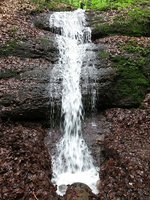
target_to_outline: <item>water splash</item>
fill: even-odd
[[[82,114],[83,106],[82,105],[80,85],[80,76],[82,63],[86,48],[84,44],[90,42],[91,38],[91,32],[90,28],[86,27],[86,22],[85,15],[84,11],[80,9],[72,12],[56,12],[51,15],[50,20],[50,26],[59,30],[60,34],[56,36],[56,40],[58,44],[59,52],[60,56],[59,61],[59,67],[61,68],[63,81],[62,82],[62,124],[63,136],[58,143],[56,147],[56,154],[52,157],[53,171],[53,177],[52,182],[58,186],[57,192],[61,195],[65,193],[66,185],[76,182],[82,182],[90,186],[92,190],[96,193],[96,181],[99,179],[97,170],[94,166],[92,157],[84,140],[82,136],[81,126]]]

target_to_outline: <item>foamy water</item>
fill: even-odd
[[[97,193],[96,187],[96,183],[99,178],[97,169],[93,163],[93,159],[85,141],[82,136],[81,123],[83,118],[82,113],[83,107],[82,103],[82,99],[80,87],[80,79],[81,69],[84,53],[85,55],[86,45],[83,43],[89,43],[91,39],[91,32],[90,28],[86,26],[85,12],[81,9],[71,12],[56,12],[51,15],[50,20],[50,26],[56,28],[60,28],[61,35],[57,35],[56,38],[58,45],[60,57],[59,60],[59,68],[61,68],[62,76],[63,80],[62,85],[62,107],[61,111],[63,136],[57,144],[55,154],[52,158],[53,173],[53,177],[52,182],[57,186],[57,190],[58,194],[63,195],[66,189],[66,185],[71,184],[77,182],[81,182],[86,184],[92,189],[94,193]]]

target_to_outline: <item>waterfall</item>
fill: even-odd
[[[81,124],[83,118],[82,113],[83,109],[81,92],[80,87],[80,80],[81,68],[84,56],[86,49],[85,43],[89,43],[91,39],[91,32],[90,28],[86,26],[85,12],[79,8],[78,10],[71,12],[57,12],[53,13],[50,17],[50,27],[55,29],[59,31],[60,35],[56,35],[56,40],[58,45],[59,51],[59,69],[61,69],[62,77],[62,102],[61,115],[63,136],[57,144],[55,153],[52,157],[53,177],[52,181],[57,187],[57,191],[59,195],[65,194],[66,186],[75,182],[81,182],[87,184],[96,194],[96,183],[99,178],[98,176],[98,172],[95,166],[94,166],[92,157],[84,140],[82,135]]]

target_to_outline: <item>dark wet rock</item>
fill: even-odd
[[[42,119],[48,117],[47,115],[49,98],[48,97],[48,93],[46,90],[49,78],[48,73],[49,71],[48,66],[44,69],[39,67],[36,67],[30,71],[25,71],[23,72],[18,75],[18,79],[14,78],[9,79],[2,82],[5,89],[6,90],[1,92],[0,106],[1,110],[1,117],[4,118],[8,118],[19,119],[23,118],[30,119]]]
[[[35,17],[37,18],[34,19],[34,23],[33,21],[35,27],[36,27],[43,30],[49,31],[56,34],[61,34],[61,28],[57,27],[53,28],[55,27],[50,27],[50,23],[49,19],[50,21],[50,16],[51,16],[53,12],[52,12],[48,14],[41,14]]]
[[[33,22],[34,26],[40,29],[44,30],[49,31],[56,34],[61,34],[61,28],[59,27],[50,27],[50,17],[53,13],[54,12],[50,12],[48,13],[44,13],[44,14],[42,13],[39,15],[35,17]]]
[[[109,98],[105,99],[104,100],[107,91],[111,90],[111,86],[116,76],[116,70],[108,66],[107,60],[103,60],[99,59],[99,52],[104,50],[104,48],[102,45],[88,44],[87,47],[85,57],[83,57],[83,65],[81,69],[81,83],[82,99],[86,115],[90,114],[93,110],[94,109],[98,111],[102,108],[108,107],[111,103],[110,101],[109,103]]]
[[[58,63],[54,60],[58,58],[58,52],[54,51],[52,55],[49,55],[50,63],[45,57],[42,59],[46,59],[46,63],[39,65],[39,63],[36,64],[36,59],[34,58],[32,66],[28,64],[20,69],[20,67],[13,69],[13,64],[8,67],[16,72],[8,76],[4,75],[1,78],[1,84],[2,86],[0,104],[0,109],[1,117],[4,118],[22,119],[35,120],[39,119],[41,120],[50,118],[51,113],[53,113],[53,121],[60,120],[61,97],[62,87],[61,83],[62,81],[62,77],[61,70],[57,64],[56,65],[52,64],[53,62]],[[83,59],[83,63],[81,75],[81,89],[83,97],[83,103],[86,114],[90,113],[94,104],[94,108],[100,107],[104,107],[105,103],[107,106],[107,101],[99,101],[100,97],[105,95],[106,90],[109,88],[115,76],[115,72],[112,68],[108,67],[104,64],[97,62],[96,58],[98,50],[103,48],[102,46],[98,46],[94,45],[87,45],[87,54]],[[3,69],[3,74],[7,74],[7,70]],[[46,51],[48,56],[49,53],[48,48]],[[19,52],[18,57],[22,56]],[[31,53],[30,58],[33,57]],[[13,57],[11,58],[13,63]],[[97,99],[96,101],[93,99]]]
[[[50,115],[49,112],[50,108],[49,95],[47,87],[49,82],[50,76],[50,72],[53,67],[52,63],[56,63],[58,60],[58,49],[53,36],[45,36],[47,35],[36,38],[29,41],[18,41],[14,43],[10,42],[2,47],[1,55],[3,59],[8,57],[8,66],[6,58],[1,64],[0,79],[1,83],[0,100],[0,116],[3,118],[10,118],[14,120],[19,119],[38,120],[48,119]]]
[[[47,31],[51,31],[50,25],[49,22],[50,16],[52,13],[52,12],[48,14],[46,13],[42,13],[36,16],[35,17],[33,20],[33,22],[34,26],[40,29],[46,30]]]
[[[34,58],[32,59],[39,58],[43,58],[47,60],[52,63],[56,63],[54,62],[58,61],[58,51],[57,46],[54,39],[54,36],[45,36],[47,35],[39,37],[38,37],[34,39],[26,41],[16,40],[13,41],[13,40],[8,41],[5,45],[1,46],[1,50],[0,57],[3,56],[15,56],[23,58]]]
[[[110,123],[107,121],[105,116],[101,113],[102,114],[95,115],[91,118],[85,119],[83,125],[83,136],[91,152],[92,156],[94,159],[94,165],[96,166],[100,166],[100,165],[105,159],[104,149],[104,145],[105,135],[109,135],[111,132],[111,123]]]
[[[55,121],[57,125],[60,118],[61,103],[62,85],[62,76],[60,67],[57,65],[58,59],[58,51],[54,51],[52,55],[49,57],[50,63],[46,58],[42,58],[47,62],[42,64],[36,63],[36,59],[33,59],[33,63],[31,67],[30,64],[28,64],[20,69],[18,65],[18,69],[13,69],[13,65],[9,64],[12,71],[8,73],[7,69],[2,70],[1,84],[2,86],[0,104],[0,109],[1,117],[4,118],[22,119],[35,120],[39,119],[41,120],[45,119],[49,120],[51,117],[51,124]],[[89,115],[93,112],[97,112],[103,109],[113,106],[127,107],[131,107],[135,105],[133,99],[129,98],[119,98],[118,93],[114,93],[116,80],[117,75],[116,70],[111,67],[108,59],[101,56],[100,52],[104,51],[104,46],[99,44],[98,45],[92,44],[83,44],[87,46],[86,47],[86,53],[83,58],[83,62],[81,72],[81,86],[82,98],[84,110],[85,115]],[[50,115],[53,114],[53,117]]]
[[[65,195],[63,196],[62,200],[98,200],[98,197],[94,194],[93,194],[91,190],[86,184],[80,183],[74,183],[71,185],[69,185]]]
[[[87,12],[87,19],[88,23],[91,28],[92,32],[92,40],[94,40],[108,35],[108,33],[103,30],[103,24],[108,23],[110,19],[107,15],[106,13],[105,15],[105,11],[91,11]]]

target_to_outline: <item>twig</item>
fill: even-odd
[[[40,200],[36,197],[35,192],[33,192],[33,196],[34,196],[36,200]]]

